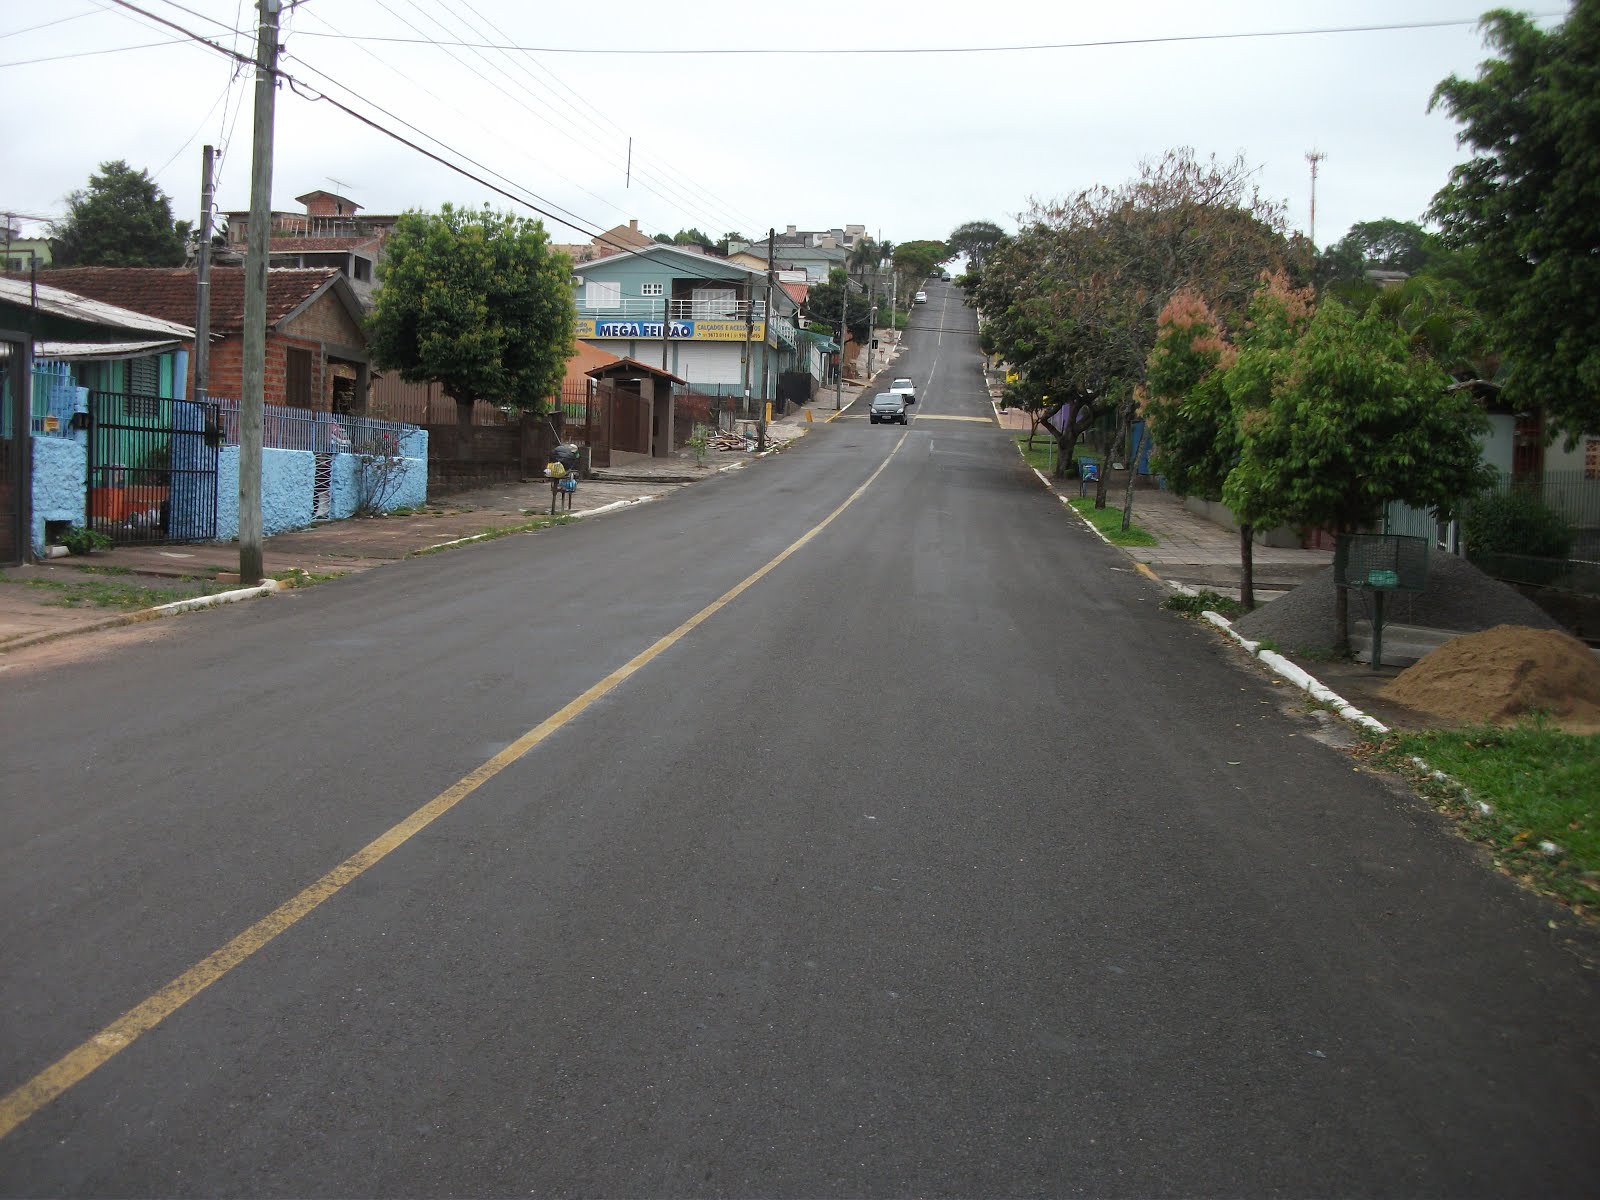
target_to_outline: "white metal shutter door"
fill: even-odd
[[[742,376],[740,356],[743,348],[742,343],[696,344],[686,342],[678,344],[677,374],[688,381],[691,387],[715,385],[738,385]]]

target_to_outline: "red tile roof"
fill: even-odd
[[[612,363],[591,369],[584,373],[592,377],[603,378],[615,374],[629,374],[635,372],[642,372],[657,378],[661,378],[680,384],[686,384],[687,380],[681,378],[669,372],[631,357],[623,357]]]
[[[190,268],[137,268],[81,267],[52,269],[39,275],[41,283],[148,315],[193,326],[196,312],[196,274]],[[269,269],[267,289],[267,327],[274,327],[341,272],[331,268]],[[210,275],[210,318],[213,337],[238,333],[243,327],[244,291],[244,268],[213,266]]]

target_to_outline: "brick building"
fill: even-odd
[[[304,206],[304,213],[273,211],[269,218],[268,264],[275,268],[335,267],[344,272],[364,306],[371,303],[387,237],[400,217],[396,214],[367,214],[355,201],[321,189],[295,198]],[[228,248],[222,260],[241,261],[246,251],[250,221],[249,211],[232,211],[225,213]]]
[[[369,359],[360,303],[343,273],[330,268],[274,269],[268,271],[265,402],[324,411],[365,412],[368,387]],[[194,326],[196,311],[196,278],[193,269],[84,267],[51,270],[50,286],[180,324]],[[244,268],[216,266],[210,274],[211,359],[209,393],[215,397],[242,397]]]

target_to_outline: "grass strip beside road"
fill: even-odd
[[[1035,435],[1030,446],[1029,434],[1015,434],[1015,441],[1024,459],[1029,466],[1048,475],[1053,473],[1058,454],[1055,438],[1047,433],[1042,435]]]
[[[1454,818],[1466,836],[1490,848],[1499,867],[1523,882],[1570,905],[1579,916],[1600,917],[1600,735],[1568,734],[1535,720],[1512,728],[1479,728],[1391,735],[1378,743],[1378,755],[1383,764],[1409,775],[1425,797]],[[1422,774],[1410,760],[1413,755],[1450,776],[1459,786]]]
[[[1109,504],[1103,509],[1096,509],[1093,495],[1070,500],[1071,506],[1093,524],[1108,541],[1117,546],[1154,546],[1159,543],[1153,534],[1131,522],[1128,529],[1122,529],[1122,511],[1120,507]]]
[[[153,587],[106,578],[81,581],[34,579],[21,581],[17,584],[35,594],[39,604],[51,607],[80,608],[105,608],[126,611],[142,610],[173,602],[227,591],[233,586],[206,582],[197,582],[186,588]]]

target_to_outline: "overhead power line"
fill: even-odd
[[[278,69],[273,73],[304,99],[328,104],[370,128],[489,190],[558,224],[590,237],[592,241],[614,248],[618,252],[642,257],[644,250],[611,240],[594,222],[568,212],[569,220],[462,167],[439,154],[433,152],[345,104]],[[253,59],[148,11],[126,0],[111,0],[115,4],[173,29],[196,43],[233,60],[254,65]],[[686,273],[692,277],[712,280],[720,277],[687,269]],[[423,135],[441,145],[446,144],[431,135]]]
[[[306,33],[301,36],[343,36],[353,40],[406,44],[418,44],[552,54],[607,56],[611,55],[676,57],[693,56],[846,56],[958,55],[1037,52],[1129,46],[1381,32],[1472,26],[1479,24],[1482,17],[1312,28],[1164,35],[1065,42],[926,47],[701,47],[689,48],[655,47],[516,45],[493,42],[448,41],[383,35]],[[1564,12],[1530,14],[1536,18],[1563,17]]]

